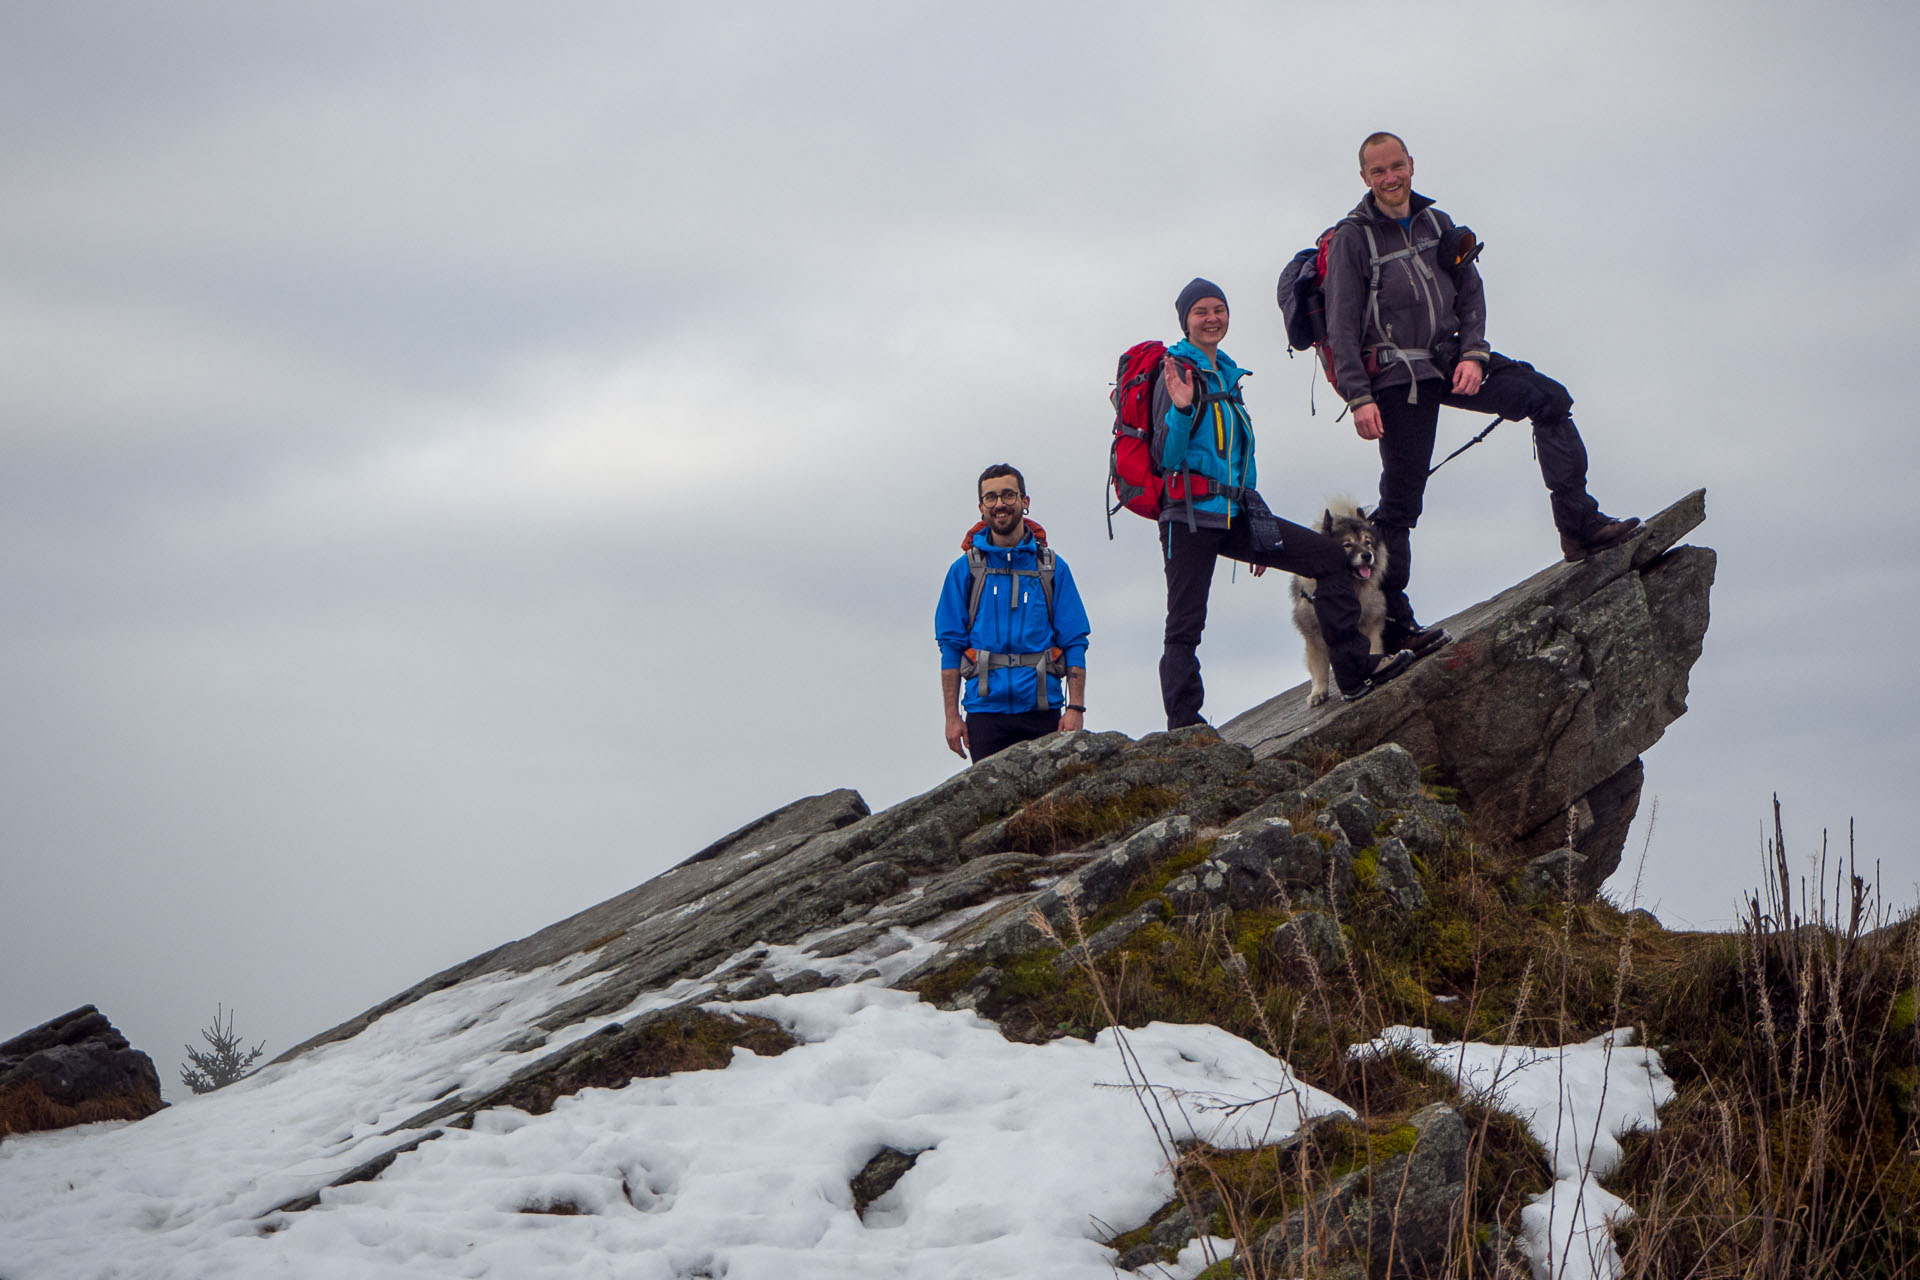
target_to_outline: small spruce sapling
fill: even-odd
[[[250,1049],[242,1049],[243,1039],[234,1032],[233,1013],[217,1005],[216,1017],[210,1027],[201,1030],[201,1034],[209,1047],[208,1051],[185,1046],[189,1064],[180,1068],[182,1082],[196,1094],[211,1092],[243,1078],[263,1053],[264,1041]]]

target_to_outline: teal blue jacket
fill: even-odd
[[[1170,483],[1179,470],[1205,477],[1217,486],[1251,489],[1257,487],[1254,439],[1249,417],[1240,399],[1240,382],[1249,374],[1222,350],[1216,350],[1213,365],[1190,341],[1183,340],[1168,349],[1167,360],[1178,359],[1197,369],[1203,393],[1220,398],[1201,401],[1185,410],[1174,408],[1163,373],[1154,391],[1155,457]],[[1216,491],[1193,500],[1194,523],[1202,527],[1226,527],[1239,511],[1238,504]],[[1183,489],[1177,499],[1165,502],[1159,518],[1163,522],[1188,519]]]

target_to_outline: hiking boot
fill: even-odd
[[[1411,651],[1403,649],[1392,653],[1377,656],[1369,673],[1358,685],[1350,689],[1344,687],[1341,692],[1344,702],[1354,702],[1366,696],[1378,685],[1382,684],[1400,674],[1413,664],[1415,656]]]
[[[1384,636],[1384,648],[1390,653],[1399,650],[1409,651],[1418,659],[1452,641],[1451,635],[1439,626],[1422,627],[1416,622],[1409,627],[1395,628],[1389,627]]]
[[[1619,520],[1609,520],[1597,527],[1591,535],[1583,539],[1563,532],[1559,537],[1565,561],[1578,562],[1600,551],[1619,545],[1639,531],[1641,523],[1635,516]]]

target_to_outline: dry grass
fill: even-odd
[[[139,1120],[160,1110],[163,1104],[157,1091],[140,1090],[128,1095],[86,1099],[76,1104],[63,1104],[49,1097],[32,1081],[20,1081],[0,1091],[0,1135],[34,1132],[102,1121]]]
[[[1850,843],[1845,867],[1831,869],[1823,846],[1814,878],[1794,883],[1777,804],[1765,886],[1749,898],[1741,926],[1676,993],[1666,1061],[1682,1088],[1658,1132],[1636,1140],[1614,1187],[1640,1210],[1624,1235],[1629,1276],[1866,1278],[1920,1275],[1920,1130],[1915,1126],[1920,1080],[1920,1042],[1914,1035],[1915,982],[1920,981],[1920,932],[1911,913],[1891,920],[1876,885],[1860,874]]]
[[[1040,854],[1049,854],[1077,848],[1089,841],[1122,832],[1167,810],[1181,799],[1179,792],[1163,786],[1149,784],[1133,787],[1116,797],[1098,799],[1081,795],[1049,795],[1027,803],[1007,823],[1005,843],[1008,849]]]

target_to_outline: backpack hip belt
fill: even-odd
[[[1367,349],[1375,367],[1369,370],[1370,375],[1389,362],[1398,362],[1404,364],[1409,375],[1407,404],[1417,404],[1417,390],[1418,380],[1414,368],[1415,361],[1432,362],[1434,358],[1432,350],[1425,348],[1401,348],[1385,342]]]
[[[960,669],[962,677],[976,679],[975,695],[982,698],[987,697],[990,675],[993,670],[1023,667],[1035,670],[1035,710],[1049,710],[1046,676],[1063,677],[1066,673],[1063,650],[1056,647],[1041,653],[1017,654],[998,653],[969,649],[965,651]]]

